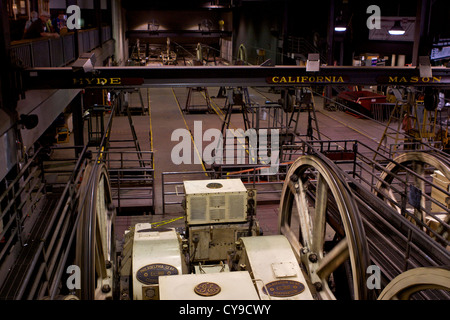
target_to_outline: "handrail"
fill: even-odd
[[[165,181],[165,176],[176,175],[176,176],[183,175],[205,175],[205,174],[209,175],[209,179],[212,179],[216,171],[212,170],[208,170],[210,171],[195,171],[173,172],[162,172],[161,175],[162,198],[162,210],[164,215],[166,213],[165,209],[166,205],[182,204],[182,200],[178,201],[168,202],[166,200],[166,196],[184,196],[175,191],[176,192],[166,192],[165,187],[166,186],[171,185],[175,185],[175,186],[184,184],[183,183],[183,181],[168,181],[170,182]],[[204,179],[206,178],[201,178]]]
[[[24,67],[59,67],[68,65],[73,61],[81,54],[85,52],[89,52],[112,38],[111,26],[102,26],[102,28],[93,28],[81,30],[77,32],[68,32],[62,35],[58,38],[41,37],[37,38],[17,40],[11,42],[11,52],[16,61]],[[76,42],[78,42],[78,53],[76,50]],[[102,43],[98,40],[101,39]]]
[[[53,214],[40,243],[38,249],[34,254],[30,267],[27,272],[16,297],[17,300],[21,299],[30,280],[35,267],[42,253],[45,255],[43,252],[46,241],[50,234],[51,230],[53,230],[54,225],[58,215],[57,214]],[[76,182],[77,172],[81,168],[87,148],[84,147],[79,159],[71,176],[66,185],[54,212],[60,212],[64,207],[72,185]],[[35,279],[35,282],[39,280],[40,279]]]
[[[16,204],[22,195],[26,187],[34,178],[38,179],[42,179],[42,177],[33,177],[37,173],[42,176],[42,172],[38,172],[39,167],[30,168],[33,163],[34,165],[37,155],[44,149],[39,148],[23,167],[14,179],[0,196],[0,203],[4,201],[12,192],[13,196],[3,208],[0,208],[0,221],[9,213],[11,213],[8,222],[2,226],[2,230],[0,232],[0,239],[2,239],[7,232],[11,230],[11,234],[10,237],[3,248],[0,252],[0,261],[2,261],[3,257],[10,248],[16,244],[12,240],[16,234],[18,238],[17,241],[22,244],[23,240],[21,236],[22,231],[20,227],[26,216],[22,214],[23,216],[18,216],[22,210],[25,203],[24,201],[16,208]],[[20,180],[26,176],[24,175],[29,175],[22,182],[20,187],[16,190],[17,185]],[[33,182],[33,186],[37,186],[37,182]],[[42,186],[38,188],[42,192]],[[31,190],[27,192],[31,195]],[[17,231],[13,231],[14,227]],[[33,199],[37,201],[37,198]]]

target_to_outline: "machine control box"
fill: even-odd
[[[240,179],[215,179],[211,180],[206,180],[184,181],[184,188],[186,204],[186,222],[190,225],[245,222],[247,219],[247,190],[243,183]]]

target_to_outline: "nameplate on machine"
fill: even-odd
[[[264,294],[269,295],[273,297],[291,297],[302,293],[305,289],[305,285],[300,282],[292,280],[278,280],[267,283],[262,290]]]
[[[178,275],[178,269],[173,266],[167,264],[161,263],[156,263],[154,264],[147,265],[139,269],[136,273],[136,277],[140,282],[148,285],[151,284],[157,284],[159,276]]]

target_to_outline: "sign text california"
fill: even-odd
[[[347,78],[343,76],[274,76],[266,78],[266,82],[272,84],[292,84],[313,83],[347,83]]]

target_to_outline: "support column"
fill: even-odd
[[[430,20],[430,13],[431,7],[430,0],[417,0],[417,11],[415,25],[415,32],[413,49],[412,64],[414,66],[418,66],[420,56],[429,56],[429,46],[431,39],[428,39],[428,28]]]
[[[282,29],[282,33],[281,37],[283,42],[281,59],[281,63],[284,64],[286,57],[285,59],[286,54],[288,51],[288,29],[289,9],[289,5],[288,1],[285,1],[284,4],[283,12]]]
[[[125,65],[126,56],[124,52],[129,50],[125,47],[124,34],[123,21],[121,0],[112,0],[112,34],[115,41],[115,58],[118,63],[120,62],[120,65]]]
[[[84,131],[83,108],[83,94],[81,91],[72,101],[70,105],[72,112],[73,131],[74,137],[74,146],[84,146]],[[79,153],[79,150],[76,150],[76,153]]]
[[[335,13],[335,0],[330,0],[329,11],[328,31],[327,40],[327,62],[328,66],[333,66],[334,62],[334,54],[333,45],[334,41]]]
[[[335,16],[335,0],[330,0],[329,3],[329,19],[328,24],[327,47],[327,65],[329,66],[333,66],[334,64],[334,53],[333,48],[334,38]],[[325,93],[326,97],[327,98],[331,99],[332,95],[332,88],[329,84],[325,89]],[[324,101],[324,105],[328,104],[328,100]]]
[[[7,9],[7,0],[0,0],[0,19],[1,23],[0,34],[0,60],[2,63],[2,71],[0,74],[0,87],[1,91],[0,100],[0,108],[4,110],[10,114],[15,113],[16,105],[17,105],[18,94],[15,89],[12,81],[13,77],[13,70],[11,62],[10,43],[10,30],[9,19]],[[14,96],[16,92],[17,96]]]
[[[98,34],[100,46],[101,48],[103,43],[102,24],[102,17],[101,4],[101,0],[94,0],[94,6],[96,21],[96,26],[98,30]]]

